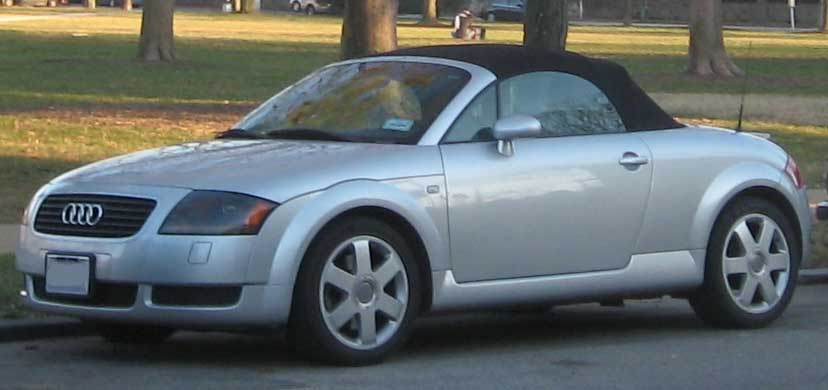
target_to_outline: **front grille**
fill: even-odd
[[[69,195],[53,195],[46,198],[37,213],[33,229],[41,233],[66,236],[94,237],[107,238],[120,238],[129,237],[135,234],[141,229],[156,205],[154,200],[118,196],[96,195],[84,195],[73,194]],[[78,224],[64,223],[62,216],[64,208],[71,203],[78,204],[89,204],[100,205],[103,210],[103,218],[94,226],[85,226]]]
[[[227,307],[232,306],[238,303],[241,297],[242,288],[238,286],[206,287],[176,286],[153,286],[152,291],[152,302],[157,305],[168,306],[216,307]]]
[[[45,278],[41,277],[32,277],[33,287],[35,298],[41,301],[56,303],[95,307],[124,308],[128,308],[133,306],[137,297],[138,286],[134,284],[119,284],[107,283],[96,281],[93,285],[90,297],[76,297],[52,295],[46,292],[45,287]]]

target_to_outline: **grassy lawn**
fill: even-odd
[[[341,20],[334,17],[309,17],[282,15],[234,15],[199,13],[179,13],[176,18],[177,49],[181,61],[178,65],[144,66],[133,62],[141,14],[99,9],[93,17],[60,18],[0,24],[0,97],[0,109],[31,109],[67,105],[174,103],[206,104],[223,102],[246,103],[260,101],[315,68],[337,58]],[[649,92],[738,92],[742,87],[740,81],[699,79],[680,74],[686,63],[687,35],[685,29],[669,28],[573,27],[570,37],[570,49],[591,55],[615,59],[627,67]],[[828,96],[828,37],[818,34],[798,34],[732,31],[727,33],[729,49],[741,65],[751,73],[752,93]],[[399,33],[401,46],[410,46],[453,43],[448,29],[418,27],[401,23]],[[523,34],[520,24],[496,24],[489,27],[489,43],[519,43]]]
[[[15,271],[14,266],[14,255],[0,254],[0,319],[11,319],[18,318],[23,316],[23,310],[18,303],[18,294],[23,286],[21,274]]]

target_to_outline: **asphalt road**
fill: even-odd
[[[788,313],[770,328],[751,331],[727,331],[711,329],[698,322],[685,301],[665,300],[629,303],[624,308],[603,308],[596,305],[564,306],[546,314],[486,313],[422,318],[408,347],[382,366],[357,368],[338,368],[315,365],[291,357],[281,336],[265,337],[192,333],[181,333],[159,347],[115,347],[92,337],[34,342],[0,344],[0,389],[344,389],[636,389],[828,389],[828,285],[801,286]]]

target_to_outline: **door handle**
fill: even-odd
[[[640,156],[636,154],[631,152],[626,152],[623,156],[619,161],[619,164],[629,168],[636,167],[648,164],[649,160],[646,156]]]

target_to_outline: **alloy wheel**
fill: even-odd
[[[744,311],[755,314],[765,313],[773,309],[780,301],[788,286],[791,267],[791,259],[788,244],[782,230],[770,217],[760,214],[750,214],[736,221],[730,230],[726,239],[722,258],[724,263],[722,269],[726,287],[734,303]]]
[[[355,349],[373,349],[386,343],[394,336],[404,319],[408,302],[408,277],[402,260],[392,246],[383,240],[372,236],[359,236],[350,239],[339,245],[327,260],[323,269],[319,291],[319,301],[324,322],[331,334],[344,344]]]

